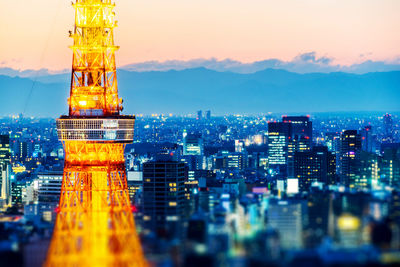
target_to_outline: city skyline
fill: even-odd
[[[160,1],[74,0],[69,7],[66,0],[17,0],[0,3],[0,10],[8,12],[0,17],[0,36],[5,35],[0,52],[0,145],[0,266],[138,266],[210,266],[268,266],[285,267],[314,266],[339,267],[396,266],[400,264],[400,95],[400,57],[397,53],[400,36],[396,35],[400,2],[396,0],[354,0],[350,2],[327,0],[249,0]],[[62,33],[74,16],[75,20],[69,32],[70,40]]]
[[[276,2],[252,0],[251,3],[239,1],[221,1],[185,2],[178,0],[165,2],[153,0],[144,2],[121,1],[116,7],[117,19],[120,23],[116,30],[116,42],[121,48],[116,58],[120,66],[141,62],[154,61],[205,59],[214,58],[218,60],[231,59],[246,63],[267,59],[277,59],[287,62],[293,61],[301,55],[312,52],[320,59],[319,63],[348,66],[370,60],[391,63],[398,63],[400,55],[397,48],[400,43],[400,37],[394,34],[400,21],[395,11],[400,9],[400,3],[392,0],[378,1],[350,1],[342,2],[310,0],[306,2],[289,0]],[[0,19],[1,24],[9,26],[0,29],[1,36],[8,36],[2,43],[0,67],[9,67],[17,69],[34,69],[47,68],[51,70],[61,70],[69,67],[71,60],[69,46],[73,43],[68,36],[68,30],[73,30],[72,11],[69,1],[52,1],[48,0],[34,1],[24,1],[0,2],[1,10],[5,10]]]

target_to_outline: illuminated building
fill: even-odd
[[[185,132],[184,131],[183,150],[183,155],[203,155],[203,149],[204,151],[203,144],[203,140],[200,134],[188,134]]]
[[[360,168],[361,137],[356,130],[346,130],[341,133],[340,141],[339,164],[339,173],[341,182],[346,186],[353,188],[364,185],[364,181],[361,181],[359,172]]]
[[[203,116],[202,115],[202,110],[198,110],[200,111],[197,111],[197,115],[196,119],[198,120],[202,120]]]
[[[269,167],[273,169],[277,168],[284,177],[287,173],[287,165],[288,147],[289,141],[291,134],[291,123],[275,122],[268,122],[268,157]]]
[[[327,134],[326,132],[324,138],[325,144],[328,148],[328,150],[333,152],[335,153],[338,151],[340,135],[337,133],[332,132],[328,132]]]
[[[270,201],[269,206],[267,212],[267,221],[269,226],[277,230],[280,234],[282,247],[286,249],[297,249],[302,247],[303,243],[303,227],[306,223],[307,217],[307,202],[293,199],[283,200],[274,199]]]
[[[183,233],[182,228],[182,224],[184,220],[185,198],[185,163],[166,159],[160,159],[155,161],[147,162],[143,164],[143,213],[144,227],[159,234],[163,233],[169,236],[179,236]]]
[[[139,171],[128,171],[127,176],[127,180],[129,191],[129,192],[131,203],[137,205],[137,203],[140,199],[140,193],[142,192],[143,182],[143,172]]]
[[[115,52],[118,48],[114,43],[115,14],[113,10],[115,5],[109,0],[76,0],[73,4],[75,11],[75,29],[70,34],[74,41],[72,48],[73,58],[69,104],[69,116],[63,116],[57,120],[58,137],[63,143],[65,154],[65,163],[57,218],[45,266],[145,266],[146,264],[135,228],[130,202],[125,169],[124,150],[126,143],[132,142],[135,116],[121,116],[122,100],[118,96],[115,57]]]
[[[362,150],[368,152],[375,152],[374,139],[373,139],[374,137],[372,131],[372,127],[370,126],[366,126],[360,131],[362,143]]]
[[[292,125],[291,128],[292,134],[293,136],[304,137],[308,140],[308,145],[310,146],[311,144],[313,135],[312,134],[312,121],[310,121],[309,116],[283,116],[282,118],[282,122],[286,123],[290,123]]]
[[[222,151],[215,157],[214,168],[217,169],[239,169],[241,170],[247,167],[247,153],[244,151],[243,153],[235,152],[229,153],[231,152],[226,151]]]
[[[300,189],[305,191],[309,190],[313,182],[317,182],[327,184],[333,184],[335,175],[335,158],[333,154],[328,151],[327,147],[323,146],[315,146],[311,151],[295,152],[294,157],[294,177],[299,178]]]
[[[340,243],[343,247],[348,248],[355,248],[360,246],[361,242],[361,223],[359,218],[350,214],[342,214],[337,220],[337,224],[338,232]]]
[[[22,194],[23,190],[26,185],[22,182],[18,181],[15,181],[11,183],[11,201],[13,206],[17,206],[22,204]]]
[[[29,156],[30,152],[30,144],[28,142],[24,141],[19,143],[19,157],[21,161],[25,161],[25,159]]]
[[[6,206],[10,205],[11,197],[10,171],[11,165],[10,166],[11,156],[9,140],[9,136],[7,135],[0,135],[0,198],[5,206]]]
[[[382,141],[384,143],[392,143],[393,141],[393,120],[391,114],[385,114],[383,118],[384,130],[384,135]]]
[[[311,149],[312,141],[312,122],[310,121],[308,116],[282,116],[282,123],[290,123],[290,135],[288,143],[287,166],[288,164],[288,177],[294,177],[294,154],[297,152],[309,151]]]
[[[235,152],[243,152],[244,148],[244,142],[239,140],[235,140]]]
[[[392,186],[400,186],[400,144],[399,143],[395,144],[382,144],[382,156],[379,168],[379,172],[382,179],[388,184]]]
[[[57,172],[46,172],[44,173],[39,173],[37,178],[38,186],[38,198],[39,202],[57,202],[59,201],[62,184],[63,173]]]
[[[371,185],[374,190],[380,181],[380,173],[379,166],[380,160],[378,155],[374,153],[370,153],[365,151],[361,151],[360,154],[360,176],[359,180],[358,187],[369,189],[371,188]]]
[[[206,112],[206,118],[207,120],[211,120],[211,112],[212,111],[208,110]]]

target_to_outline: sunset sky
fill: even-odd
[[[117,54],[118,66],[152,60],[162,61],[175,59],[184,60],[199,58],[235,59],[244,62],[249,62],[272,58],[290,60],[302,53],[314,51],[319,55],[333,58],[335,64],[349,65],[367,60],[399,61],[400,55],[399,13],[400,7],[400,0],[201,0],[115,0],[118,26],[115,32],[116,44],[122,47]],[[53,70],[70,68],[72,53],[68,48],[72,41],[68,36],[68,31],[73,29],[74,15],[70,0],[0,0],[0,67],[11,67],[17,69],[32,69],[47,68]]]

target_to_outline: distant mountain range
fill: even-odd
[[[217,114],[239,113],[250,114],[273,112],[291,113],[296,112],[365,111],[400,111],[400,71],[382,72],[375,72],[363,74],[353,74],[340,72],[326,73],[311,73],[301,74],[284,70],[268,69],[246,74],[230,72],[220,72],[204,68],[194,68],[194,69],[140,72],[120,70],[118,76],[120,96],[124,98],[124,114],[136,114],[167,113],[182,114],[193,113],[199,109],[208,109]],[[61,114],[67,114],[67,99],[69,92],[69,84],[70,74],[38,75],[29,78],[13,77],[0,75],[0,116],[25,112],[26,115],[57,117]]]
[[[214,58],[208,59],[201,58],[183,61],[185,60],[151,61],[130,64],[120,67],[119,69],[138,72],[179,70],[183,70],[197,68],[204,68],[221,72],[231,72],[245,74],[253,73],[267,69],[275,69],[284,70],[297,73],[319,73],[342,72],[361,74],[372,72],[400,71],[400,57],[391,61],[374,61],[365,59],[358,63],[350,65],[343,65],[335,64],[333,58],[326,56],[318,56],[316,52],[309,52],[298,55],[289,61],[277,59],[267,59],[249,63],[245,63],[235,60],[229,59],[219,60]],[[46,76],[50,75],[70,73],[70,69],[55,71],[51,71],[47,69],[31,70],[17,70],[5,67],[0,69],[0,75],[25,77],[25,78]],[[364,55],[360,55],[360,59],[363,59]]]

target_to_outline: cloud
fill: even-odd
[[[326,64],[331,64],[333,60],[333,58],[325,57],[317,57],[317,55],[315,51],[311,51],[313,52],[309,52],[298,55],[294,60],[295,61],[301,61],[310,63],[321,64],[328,65]]]
[[[221,72],[230,72],[246,74],[253,73],[267,69],[280,69],[292,72],[301,73],[309,73],[318,72],[322,73],[339,72],[345,72],[361,74],[371,72],[380,72],[400,70],[400,56],[389,61],[376,61],[368,60],[369,53],[360,54],[360,63],[355,64],[348,66],[334,64],[334,58],[325,55],[320,56],[314,51],[303,53],[298,55],[291,60],[285,61],[273,58],[248,63],[244,63],[233,59],[227,59],[219,60],[215,58],[200,58],[184,61],[180,60],[156,61],[150,61],[135,63],[123,66],[119,69],[138,72],[180,70],[198,68],[205,68]],[[4,67],[0,68],[0,75],[27,77],[37,77],[50,76],[54,74],[58,74],[69,73],[69,70],[51,71],[46,69],[36,70],[15,70]],[[7,66],[7,61],[2,61],[0,66]]]

